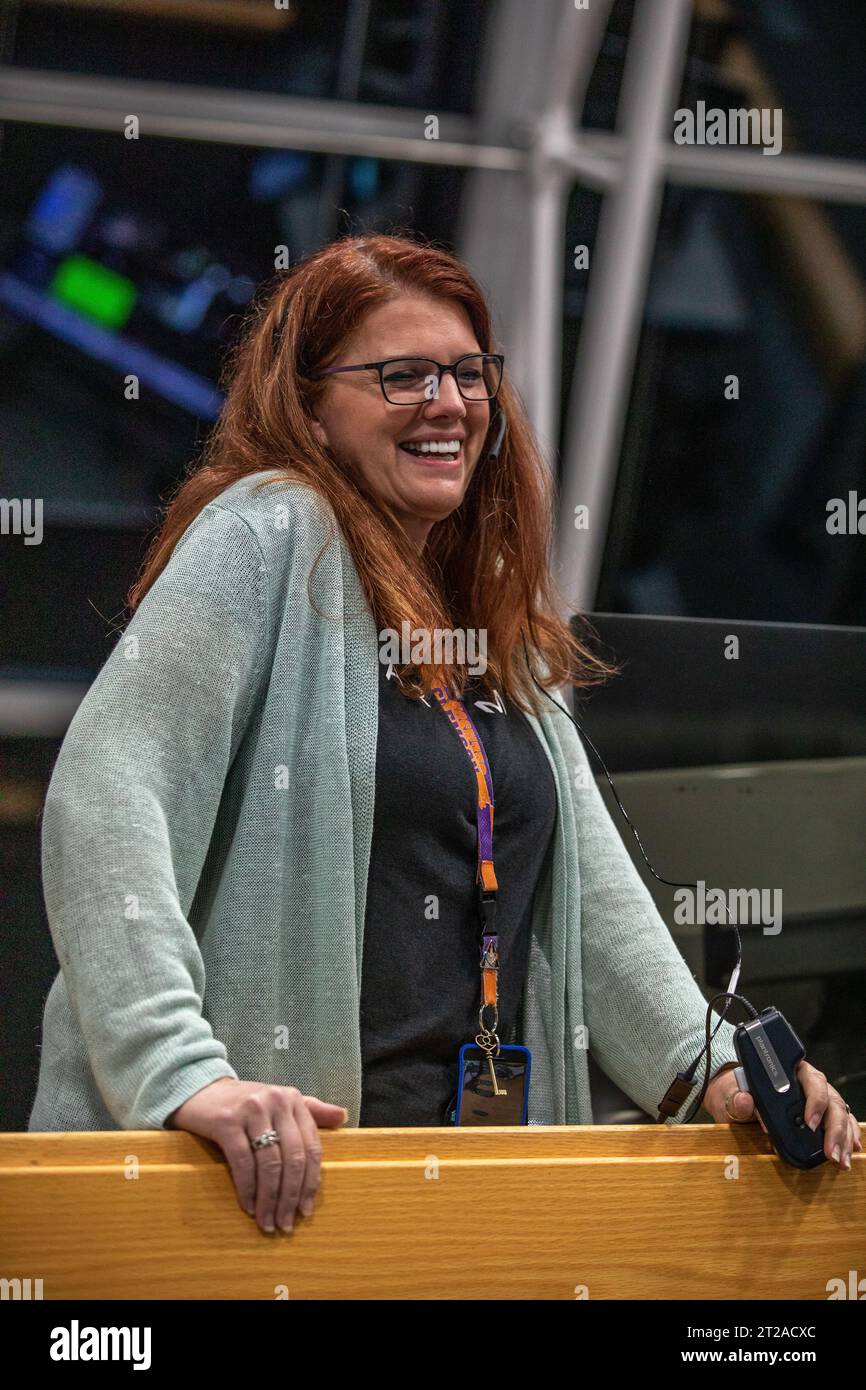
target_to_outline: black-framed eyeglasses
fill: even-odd
[[[325,369],[310,374],[313,379],[335,374],[374,370],[378,371],[381,390],[387,402],[398,405],[418,404],[438,397],[442,375],[451,372],[462,397],[468,401],[493,400],[498,393],[501,384],[504,364],[504,355],[491,353],[466,354],[452,364],[441,364],[432,359],[419,357],[397,357],[369,363]]]

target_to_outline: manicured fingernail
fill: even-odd
[[[251,1204],[245,1208],[248,1215],[252,1217],[254,1216],[254,1208]]]
[[[293,1222],[288,1222],[286,1223],[281,1223],[280,1229],[286,1233],[291,1233],[293,1229]]]
[[[846,1170],[850,1170],[851,1166],[851,1162],[849,1156],[846,1154],[843,1161],[843,1166]]]
[[[819,1122],[819,1117],[813,1116],[806,1121],[809,1127],[813,1132],[817,1129]]]
[[[300,1207],[301,1212],[305,1217],[309,1217],[313,1212],[315,1203],[313,1197],[308,1197],[301,1202]]]
[[[269,1233],[274,1231],[275,1228],[273,1222],[264,1222],[263,1227],[264,1231]]]
[[[832,1158],[834,1162],[838,1163],[840,1158],[840,1149],[839,1145],[835,1145],[832,1151]]]

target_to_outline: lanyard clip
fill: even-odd
[[[483,884],[479,881],[477,885],[478,899],[480,917],[483,929],[485,935],[496,935],[496,918],[497,896],[496,891],[485,891]]]

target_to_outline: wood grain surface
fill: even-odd
[[[264,1234],[240,1207],[220,1148],[183,1132],[0,1133],[0,1279],[41,1279],[44,1299],[490,1299],[827,1299],[829,1280],[866,1272],[866,1156],[855,1153],[850,1173],[840,1173],[829,1163],[804,1173],[780,1162],[757,1125],[644,1126],[354,1130],[323,1132],[323,1180],[312,1217],[297,1219],[294,1232]]]

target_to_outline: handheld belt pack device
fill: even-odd
[[[796,1065],[806,1055],[804,1046],[780,1011],[771,1005],[747,1023],[738,1025],[735,1030],[734,1043],[741,1065],[734,1071],[740,1089],[751,1093],[760,1122],[779,1156],[794,1167],[810,1169],[827,1159],[824,1153],[824,1128],[820,1122],[813,1133],[804,1120],[805,1099],[802,1088],[796,1077]]]

